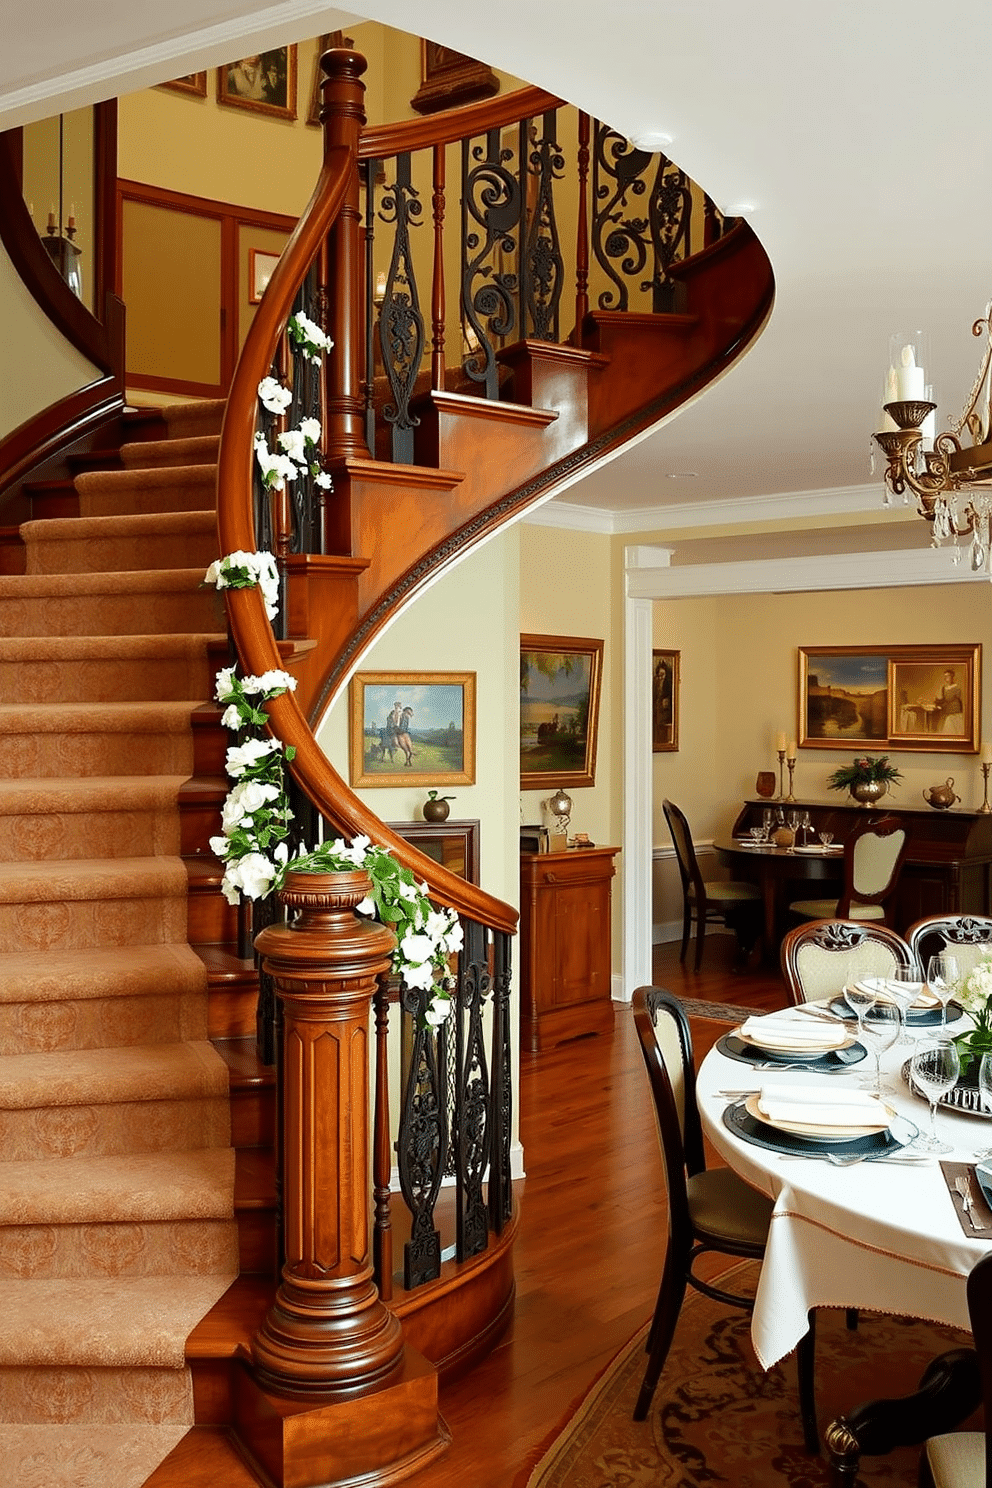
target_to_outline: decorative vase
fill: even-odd
[[[860,806],[867,807],[876,803],[886,792],[888,788],[887,782],[881,781],[860,781],[852,784],[849,788],[851,795]]]
[[[423,816],[426,821],[436,823],[443,822],[448,819],[450,811],[448,798],[438,797],[432,792],[430,798],[423,804],[422,811]]]

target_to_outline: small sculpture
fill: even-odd
[[[428,800],[423,804],[422,811],[424,819],[429,822],[442,822],[448,819],[450,809],[448,802],[456,798],[452,796],[439,796],[437,789],[430,789],[428,793]]]
[[[954,781],[953,777],[948,777],[944,785],[934,785],[922,792],[924,798],[931,807],[940,810],[948,809],[956,802],[960,802],[961,798],[954,792]]]

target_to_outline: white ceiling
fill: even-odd
[[[880,497],[868,489],[867,454],[891,332],[911,324],[929,328],[939,418],[958,413],[972,382],[980,351],[969,330],[991,293],[992,194],[986,188],[989,128],[983,70],[992,37],[992,11],[983,0],[948,0],[939,9],[920,0],[834,0],[829,6],[791,0],[617,0],[607,7],[587,0],[556,0],[536,9],[529,0],[505,0],[486,12],[457,0],[361,0],[354,13],[446,42],[562,95],[631,136],[655,129],[673,137],[670,153],[724,210],[740,209],[754,227],[774,266],[778,294],[770,323],[754,350],[715,388],[628,454],[567,492],[567,502],[622,512],[816,491],[819,503],[873,507]],[[56,112],[60,97],[75,103],[125,91],[240,54],[240,39],[293,40],[346,25],[349,17],[306,0],[264,5],[245,0],[143,0],[96,0],[66,9],[59,0],[33,0],[7,29],[0,61],[0,124],[10,124]],[[798,497],[779,506],[802,510]]]

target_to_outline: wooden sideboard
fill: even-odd
[[[611,886],[618,847],[599,847],[544,854],[521,853],[520,923],[521,1048],[538,1053],[568,1039],[609,1029],[613,1022],[611,995]]]
[[[894,917],[896,930],[903,932],[917,920],[937,914],[992,913],[992,815],[962,810],[939,811],[929,807],[902,806],[897,798],[885,798],[874,808],[863,808],[848,800],[782,803],[758,798],[746,800],[733,827],[734,836],[745,835],[749,827],[761,824],[764,809],[781,805],[786,812],[809,810],[814,831],[832,831],[836,842],[844,842],[852,829],[870,815],[893,815],[903,821],[909,832],[909,846],[900,877]]]

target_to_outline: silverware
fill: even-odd
[[[856,1021],[851,1017],[846,1017],[836,1012],[806,1003],[798,1004],[796,1010],[813,1017],[833,1022],[846,1023]]]
[[[809,1153],[807,1154],[783,1154],[784,1160],[811,1161],[824,1161],[838,1167],[850,1167],[867,1162],[891,1165],[910,1166],[923,1165],[931,1160],[925,1155],[895,1155],[884,1157],[874,1157],[869,1154],[847,1155],[828,1153]]]
[[[970,1176],[961,1174],[955,1181],[955,1187],[962,1201],[964,1211],[975,1233],[988,1229],[986,1222],[976,1219],[974,1211],[974,1192]]]

